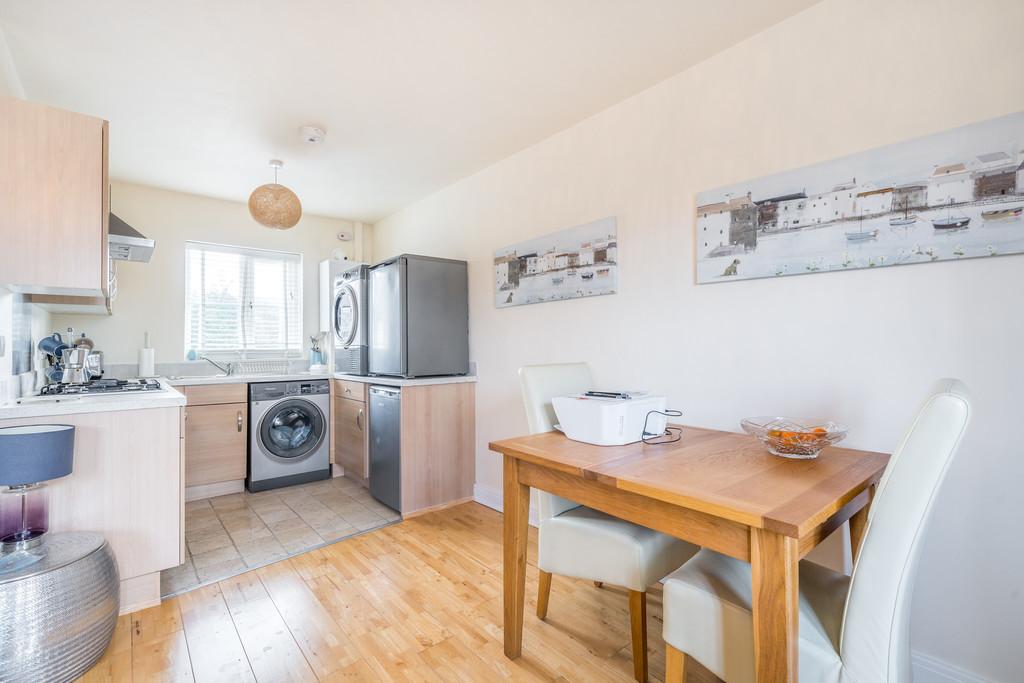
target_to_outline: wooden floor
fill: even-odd
[[[596,588],[592,583],[555,576],[547,621],[535,617],[537,583],[535,528],[531,533],[523,657],[512,662],[503,656],[501,593],[501,515],[479,504],[470,503],[413,519],[251,571],[165,601],[159,606],[120,617],[111,647],[82,681],[475,681],[632,681],[627,591],[612,587]],[[649,593],[648,630],[652,681],[664,678],[660,589]]]

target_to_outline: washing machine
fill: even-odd
[[[331,474],[329,452],[330,397],[328,380],[252,383],[249,386],[250,441],[246,487],[254,492],[330,478]]]
[[[335,276],[334,295],[332,310],[332,337],[334,341],[334,371],[357,375],[368,375],[367,320],[368,311],[367,298],[367,288],[368,268],[365,264],[356,264],[349,268],[341,271]]]

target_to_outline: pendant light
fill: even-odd
[[[302,210],[300,200],[293,191],[286,187],[277,183],[278,170],[284,166],[282,161],[274,159],[268,163],[274,170],[274,182],[257,187],[251,194],[248,201],[249,211],[254,220],[266,227],[281,230],[286,230],[295,226],[301,218]]]

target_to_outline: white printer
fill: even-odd
[[[640,441],[645,436],[651,437],[665,434],[667,417],[654,411],[666,412],[667,398],[640,392],[589,392],[585,394],[555,397],[551,401],[558,420],[556,427],[570,439],[596,445],[607,446],[623,445]]]

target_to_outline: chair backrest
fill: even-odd
[[[906,434],[891,458],[876,490],[858,558],[855,564],[844,615],[840,650],[843,666],[853,680],[892,683],[907,683],[911,680],[909,630],[910,611],[920,549],[936,494],[953,459],[970,418],[970,400],[965,386],[957,380],[944,379],[938,382],[920,409]]]
[[[590,391],[593,387],[589,366],[585,362],[526,366],[520,368],[519,373],[524,405],[531,435],[553,430],[556,418],[552,405],[552,397]],[[578,504],[560,497],[537,490],[540,507],[540,519],[546,519],[578,506]]]

